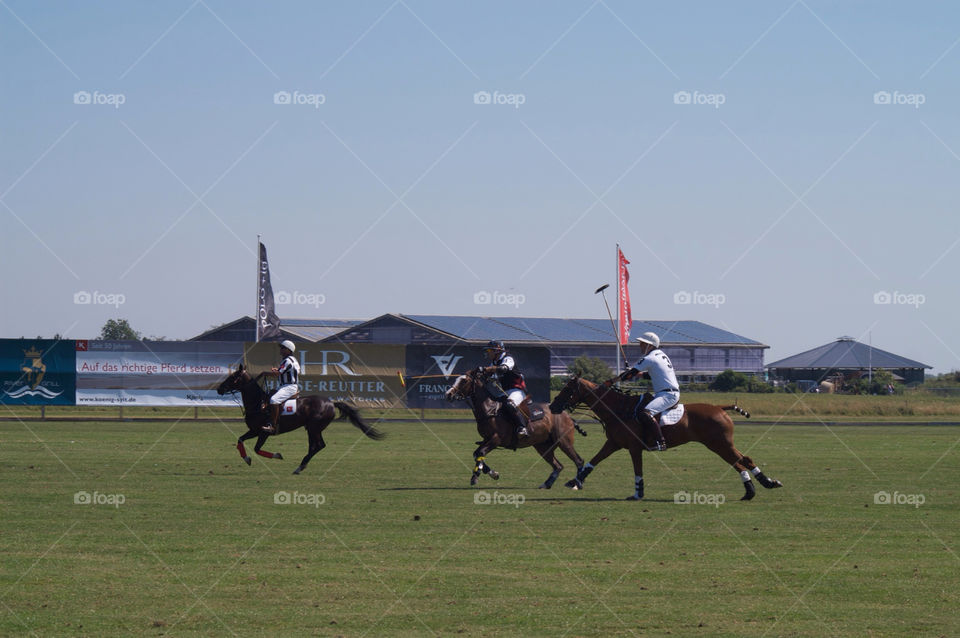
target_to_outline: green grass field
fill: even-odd
[[[244,465],[232,446],[242,427],[232,423],[3,423],[0,436],[2,562],[0,566],[0,635],[79,636],[169,635],[398,636],[454,635],[489,636],[953,636],[960,635],[959,596],[960,427],[738,425],[737,445],[786,486],[744,504],[739,476],[697,443],[645,458],[646,500],[638,503],[620,500],[632,492],[632,471],[626,451],[612,456],[591,475],[582,493],[561,486],[573,473],[571,462],[551,492],[535,489],[550,471],[532,450],[496,451],[487,459],[503,478],[468,487],[475,429],[463,423],[384,423],[389,438],[376,443],[345,423],[336,421],[327,432],[328,445],[299,477],[290,474],[306,449],[303,431],[274,438],[267,447],[286,457]],[[599,425],[588,425],[589,437],[576,439],[579,452],[589,459],[604,441]],[[676,492],[688,491],[694,500],[722,504],[675,504]],[[880,490],[901,504],[875,504]],[[277,492],[287,492],[293,504],[275,504]],[[75,504],[80,491],[99,503]]]

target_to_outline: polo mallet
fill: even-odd
[[[617,344],[625,366],[629,363],[619,339],[619,336],[609,305],[605,296],[605,291],[609,286],[609,284],[605,284],[595,290],[595,294],[601,294],[608,313],[616,343]]]
[[[400,370],[396,370],[402,387],[406,388],[406,379],[438,378],[448,378],[453,375],[436,374],[424,375],[415,375],[405,376]]]

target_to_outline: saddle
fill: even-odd
[[[299,398],[299,391],[290,398],[284,401],[279,412],[280,416],[290,416],[296,413],[297,409],[297,402]],[[265,415],[269,416],[269,401],[273,393],[270,393],[261,405],[261,412]]]
[[[283,402],[280,412],[280,416],[289,416],[295,414],[297,410],[297,402],[299,397],[299,393]]]
[[[685,411],[683,403],[678,403],[668,409],[654,415],[654,417],[661,426],[668,426],[677,423],[682,417]],[[635,405],[629,417],[639,422],[639,412],[655,398],[647,391]]]
[[[523,400],[518,408],[518,411],[525,425],[541,420],[545,417],[545,411],[541,408],[534,406],[532,399],[528,396]],[[493,400],[487,412],[487,417],[493,417],[498,416],[502,408],[502,404]]]
[[[528,396],[524,400],[519,407],[520,414],[526,419],[527,423],[534,422],[541,420],[545,417],[545,411],[541,408],[534,406],[532,399]]]

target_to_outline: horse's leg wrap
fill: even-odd
[[[751,473],[745,470],[740,472],[740,475],[744,485],[745,493],[741,500],[751,500],[757,494],[751,478]]]
[[[755,467],[752,471],[753,474],[764,488],[771,489],[782,487],[782,483],[778,480],[769,478],[760,471],[759,467]]]
[[[590,463],[591,462],[586,462],[578,471],[577,475],[577,479],[582,483],[593,470],[595,466]]]
[[[242,440],[237,440],[237,449],[242,459],[249,465],[253,464],[252,463],[251,457],[248,455]]]
[[[741,475],[743,474],[742,470],[748,470],[760,483],[765,489],[772,489],[782,487],[782,483],[775,479],[771,479],[764,474],[753,460],[748,456],[744,455],[739,459],[738,464],[734,465],[735,469],[741,470]]]
[[[641,500],[644,496],[644,487],[643,476],[635,476],[635,491],[633,495],[629,500]]]
[[[540,489],[550,489],[556,480],[560,473],[561,469],[555,469],[540,487]]]
[[[582,467],[577,470],[577,475],[566,483],[566,487],[576,490],[583,489],[583,483],[588,475],[591,473],[595,466],[589,462],[586,462]]]

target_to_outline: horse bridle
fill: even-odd
[[[241,397],[237,397],[238,393],[242,394],[242,386],[246,385],[252,382],[255,382],[254,378],[248,375],[247,381],[245,383],[235,384],[236,386],[229,390],[225,390],[223,394],[229,394],[240,408],[243,416],[246,416],[246,410]],[[231,377],[235,375],[241,375],[245,374],[245,371],[236,371]],[[239,379],[242,379],[242,376],[238,376]]]
[[[590,388],[578,382],[577,387],[580,391],[581,396],[577,400],[572,402],[574,391],[570,392],[571,396],[565,400],[565,405],[561,406],[561,411],[566,410],[572,411],[582,404],[586,403],[586,395],[592,395],[595,399],[599,401],[599,397],[597,390],[604,387],[600,384],[595,388]],[[576,380],[579,382],[585,381],[581,377]],[[608,388],[606,389],[615,390],[612,388]]]
[[[450,395],[452,401],[466,401],[470,398],[462,392],[457,390]],[[476,380],[469,376],[469,372],[460,376],[467,379],[476,384]],[[451,389],[452,392],[457,385],[456,381]]]

